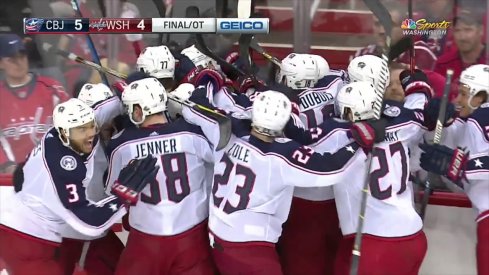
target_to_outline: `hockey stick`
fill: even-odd
[[[238,75],[244,76],[247,74],[235,66],[227,62],[222,58],[210,50],[207,46],[205,42],[202,34],[197,33],[195,34],[196,46],[199,51],[215,60],[221,67],[225,68],[230,71],[234,72]],[[199,8],[195,6],[191,6],[186,8],[186,18],[200,18],[200,13]]]
[[[215,1],[216,11],[216,16],[218,16],[220,18],[227,18],[228,4],[228,0],[217,0]]]
[[[86,34],[87,42],[88,45],[92,54],[92,57],[95,62],[99,65],[101,65],[101,62],[99,57],[94,43],[89,34]],[[80,18],[83,18],[79,5],[78,0],[71,0],[72,7],[77,14]],[[101,73],[100,73],[102,81],[108,86],[110,86],[110,85],[107,78],[105,74]]]
[[[219,150],[226,146],[231,136],[231,121],[226,115],[222,114],[217,111],[195,103],[188,100],[181,100],[180,98],[172,96],[169,92],[168,97],[169,99],[193,109],[197,111],[203,115],[215,121],[219,124],[221,136],[219,143],[216,148]],[[72,53],[60,50],[54,50],[51,45],[45,42],[42,46],[46,49],[51,51],[53,50],[58,54],[69,59],[88,66],[101,72],[109,74],[124,80],[128,77],[126,75],[109,68],[104,67],[90,61],[88,61]]]
[[[153,0],[153,2],[157,10],[159,15],[161,18],[165,18],[166,16],[166,8],[163,2],[163,0]],[[163,41],[163,33],[160,33],[158,37],[159,43],[162,43]]]
[[[31,133],[30,134],[30,138],[31,140],[34,144],[36,147],[40,139],[38,138],[37,138],[35,129],[37,125],[39,125],[43,111],[43,107],[37,107],[34,118],[33,123],[33,129]]]
[[[12,148],[9,142],[2,129],[0,127],[0,146],[2,147],[5,154],[8,159],[8,161],[15,162],[16,162],[14,152],[13,154]]]
[[[399,56],[407,51],[409,51],[413,46],[412,40],[411,38],[407,36],[403,36],[402,38],[393,45],[391,45],[388,56],[389,58],[389,63],[393,61],[399,57]]]
[[[441,141],[443,130],[443,122],[445,118],[447,105],[448,105],[448,96],[450,92],[451,82],[453,75],[454,71],[452,69],[448,69],[446,73],[446,80],[442,97],[439,110],[437,122],[436,124],[434,137],[433,142],[435,144],[439,144]],[[431,186],[431,182],[433,181],[434,174],[429,172],[427,181],[425,183],[425,189],[423,193],[422,202],[419,212],[421,219],[424,220],[426,212],[426,210],[432,190]]]
[[[377,83],[375,89],[376,98],[373,104],[374,115],[375,119],[380,119],[382,109],[384,92],[387,85],[387,78],[389,74],[388,63],[388,54],[391,43],[392,20],[390,14],[386,8],[381,4],[379,0],[364,0],[366,5],[379,20],[383,25],[386,35],[386,46],[383,50],[382,57],[382,68],[379,81]],[[352,252],[352,260],[350,272],[350,275],[357,275],[359,271],[359,264],[361,253],[361,246],[363,231],[364,221],[369,190],[370,171],[372,167],[372,157],[375,153],[375,145],[368,157],[366,175],[364,179],[360,209],[358,220],[357,230],[355,235],[354,246]]]
[[[47,43],[43,43],[43,48],[45,51],[54,53],[78,63],[87,65],[95,69],[103,74],[106,73],[110,74],[119,78],[124,79],[128,76],[127,75],[106,67],[103,67],[100,65],[91,61],[85,59],[73,53],[69,52],[59,49],[54,48],[51,44]]]
[[[252,60],[250,54],[250,45],[253,38],[253,34],[241,34],[238,41],[239,49],[239,57],[243,63],[245,67],[245,73],[251,77],[256,83],[256,79],[253,74],[252,69]],[[252,11],[252,0],[238,0],[237,10],[238,18],[250,18]]]
[[[388,57],[390,63],[396,59],[402,54],[410,49],[413,45],[412,41],[410,37],[404,36],[395,44],[390,47]],[[253,38],[250,44],[251,49],[262,55],[263,57],[279,68],[281,64],[281,61],[264,50],[259,44],[255,37]]]
[[[86,275],[88,274],[86,270],[85,269],[84,270],[85,266],[86,259],[90,245],[90,241],[84,241],[81,254],[79,261],[76,265],[73,275]]]
[[[271,55],[264,50],[258,43],[254,37],[251,41],[250,46],[253,50],[260,54],[272,63],[278,67],[280,67],[281,63],[281,61],[277,58]]]
[[[409,57],[410,63],[410,67],[411,73],[413,73],[415,69],[415,54],[414,41],[414,37],[415,36],[411,35],[409,37],[412,42],[412,45],[409,52],[410,56]],[[413,19],[413,0],[408,0],[408,18]]]
[[[484,64],[489,64],[489,34],[488,36],[486,32],[486,41],[485,45],[486,57],[486,63]],[[489,15],[488,17],[489,11],[489,0],[486,0],[486,29],[489,25]],[[486,31],[487,33],[487,28]]]

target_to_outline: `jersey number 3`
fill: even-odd
[[[167,191],[168,200],[177,203],[183,200],[186,196],[190,194],[190,187],[187,172],[187,163],[185,153],[175,153],[177,154],[163,155],[161,157],[162,169],[166,177],[165,183]],[[141,193],[141,201],[146,203],[155,205],[161,202],[162,200],[159,181],[156,179],[150,183],[150,196]],[[180,190],[176,189],[179,184]],[[174,161],[177,165],[172,165]]]
[[[250,200],[250,195],[253,189],[256,177],[255,173],[248,167],[238,164],[235,165],[229,157],[225,153],[220,162],[225,164],[225,168],[222,175],[214,175],[214,180],[212,188],[212,193],[213,197],[214,205],[219,208],[224,198],[220,197],[216,195],[220,185],[227,185],[229,181],[231,174],[234,169],[234,176],[242,176],[244,180],[242,185],[237,185],[235,192],[239,197],[239,202],[234,206],[230,203],[228,199],[225,203],[223,210],[225,213],[230,214],[236,211],[245,209],[248,205]]]

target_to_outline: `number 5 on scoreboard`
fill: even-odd
[[[141,29],[143,32],[145,28],[144,19],[143,19],[138,23],[137,28]]]
[[[76,19],[75,22],[75,30],[79,31],[80,30],[81,30],[83,26],[82,23],[82,19]]]

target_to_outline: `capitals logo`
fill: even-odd
[[[30,32],[38,32],[42,26],[44,19],[33,18],[30,18],[26,19],[24,24],[25,28],[25,31]]]

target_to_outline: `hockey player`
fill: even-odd
[[[380,80],[380,76],[382,72],[383,67],[383,61],[381,58],[374,55],[367,54],[356,57],[350,61],[347,69],[350,82],[367,81],[371,82],[375,86]],[[390,75],[386,73],[387,79],[386,83],[389,83],[390,79]]]
[[[275,91],[266,91],[259,94],[253,102],[252,113],[252,127],[250,136],[242,138],[232,137],[219,162],[215,167],[210,210],[209,225],[214,260],[222,274],[282,274],[280,263],[274,247],[280,236],[282,224],[285,222],[291,202],[294,186],[310,187],[331,185],[337,183],[336,179],[349,166],[349,160],[356,154],[364,154],[357,142],[351,142],[334,154],[318,154],[308,147],[302,146],[291,140],[279,138],[285,125],[290,119],[292,106],[286,96]],[[184,107],[183,114],[186,119],[199,124],[198,120],[206,122],[190,109]],[[363,144],[373,144],[374,132],[368,125],[364,125],[372,135],[353,135],[361,138]]]
[[[105,84],[101,83],[96,84],[88,83],[83,85],[79,93],[78,92],[77,98],[83,101],[88,105],[93,108],[98,104],[111,97],[114,96],[113,92]],[[110,122],[104,125],[98,125],[100,128],[100,135],[102,138],[104,143],[108,142],[114,132],[114,129],[112,125],[112,120]]]
[[[175,86],[175,59],[168,47],[163,45],[163,46],[152,47],[148,47],[144,49],[138,57],[136,66],[138,70],[144,72],[150,76],[158,79],[162,83],[166,90],[171,91]]]
[[[306,188],[296,187],[289,216],[279,243],[281,261],[285,274],[329,274],[333,273],[334,258],[339,241],[341,237],[332,187],[326,187]],[[289,54],[282,62],[280,71],[276,79],[294,90],[299,98],[299,117],[307,129],[315,127],[334,114],[334,99],[338,91],[345,83],[339,73],[331,74],[326,60],[320,56],[303,54]]]
[[[95,115],[94,110],[78,99],[71,99],[66,102],[57,105],[53,112],[54,127],[43,138],[38,146],[33,149],[22,169],[21,176],[16,177],[15,187],[16,193],[9,197],[7,201],[3,201],[0,210],[0,257],[4,259],[7,265],[7,270],[13,274],[34,274],[42,271],[47,274],[63,274],[56,255],[56,247],[61,243],[61,228],[67,224],[84,235],[98,236],[107,230],[125,214],[126,204],[135,204],[138,192],[156,175],[155,161],[150,158],[134,161],[121,171],[120,176],[113,185],[112,192],[116,195],[99,202],[90,201],[86,196],[85,182],[91,179],[90,154],[95,143],[96,121],[102,122],[108,118],[108,114],[101,110]]]
[[[477,264],[478,274],[489,274],[489,263],[487,259],[489,255],[489,198],[487,194],[489,194],[489,135],[488,131],[489,127],[489,66],[480,64],[471,66],[462,72],[460,79],[459,94],[456,100],[460,107],[461,116],[465,116],[465,123],[462,119],[445,129],[447,137],[442,145],[429,145],[425,144],[421,147],[425,153],[421,155],[421,167],[428,171],[443,175],[454,182],[462,185],[478,215],[476,219],[477,225]],[[463,148],[470,153],[469,161],[465,167],[465,153],[459,148]]]
[[[86,257],[84,269],[90,274],[110,274],[114,273],[120,254],[121,255],[124,245],[112,230],[108,230],[99,236],[86,236],[80,233],[68,226],[62,229],[63,240],[60,249],[60,260],[63,265],[65,274],[72,274],[76,264],[81,255],[83,246],[85,242],[90,242]],[[100,134],[95,137],[103,142],[97,142],[91,153],[91,159],[93,163],[93,170],[91,180],[85,183],[86,193],[87,199],[91,201],[98,201],[106,199],[104,175],[108,166],[108,162],[104,151],[104,147],[114,132],[111,121],[101,126]],[[110,99],[113,95],[112,91],[103,83],[96,84],[88,83],[83,85],[78,95],[78,98],[94,109],[97,105],[104,105],[110,100],[119,100],[115,99]]]
[[[369,177],[369,187],[371,195],[368,199],[365,220],[362,250],[362,257],[360,263],[360,274],[406,274],[417,274],[426,250],[426,240],[421,230],[422,226],[421,220],[412,206],[411,194],[407,190],[407,179],[409,168],[408,146],[412,141],[416,142],[422,134],[422,120],[423,114],[402,107],[392,106],[386,108],[383,115],[387,121],[386,133],[384,139],[376,145],[373,158],[372,170]],[[348,128],[343,124],[349,121],[367,121],[373,118],[372,103],[375,99],[375,92],[373,84],[369,82],[355,82],[347,85],[341,89],[337,96],[335,109],[341,120],[334,119],[323,124],[317,129],[309,129],[313,148],[319,152],[333,152],[348,142]],[[339,184],[333,186],[341,229],[344,236],[339,248],[335,266],[335,274],[349,274],[350,260],[354,237],[356,230],[364,178],[360,177],[352,182],[346,178]],[[352,165],[345,174],[357,173],[368,169],[364,156],[356,156]],[[387,257],[392,261],[392,265],[378,261]],[[390,242],[391,237],[395,238],[396,242]]]
[[[214,270],[210,252],[206,221],[208,214],[208,198],[213,159],[213,148],[198,126],[192,125],[181,119],[168,123],[163,113],[167,107],[167,95],[163,86],[154,78],[145,78],[131,83],[125,88],[122,99],[131,120],[137,127],[126,129],[114,137],[108,145],[109,165],[108,184],[118,177],[120,170],[128,160],[144,158],[149,155],[156,156],[161,167],[156,178],[141,194],[140,202],[130,209],[129,220],[131,228],[126,247],[117,266],[116,274],[213,274]]]

